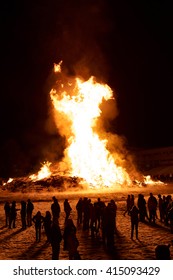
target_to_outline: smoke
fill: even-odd
[[[87,79],[92,75],[99,77],[103,79],[107,76],[108,70],[108,65],[103,52],[102,47],[104,40],[106,40],[106,37],[111,28],[111,25],[109,21],[107,12],[106,11],[108,7],[107,2],[102,0],[93,1],[89,0],[90,1],[67,1],[62,10],[62,16],[59,20],[62,31],[61,35],[59,39],[59,44],[57,47],[60,53],[65,65],[67,66],[69,73],[77,75]]]

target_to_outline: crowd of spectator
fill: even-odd
[[[64,226],[62,230],[59,224],[60,214],[62,210],[58,200],[54,195],[49,209],[44,216],[40,211],[36,211],[36,215],[32,215],[35,208],[34,203],[29,199],[26,201],[22,200],[20,209],[16,207],[16,203],[14,200],[12,203],[6,202],[4,206],[5,216],[5,226],[11,228],[16,228],[16,222],[17,212],[20,211],[21,221],[21,226],[23,230],[34,225],[35,229],[35,238],[37,242],[40,242],[43,229],[47,239],[47,242],[52,246],[52,259],[59,259],[61,244],[63,241],[63,250],[68,252],[69,259],[80,259],[79,245],[79,241],[76,234],[79,226],[84,231],[88,231],[90,236],[93,238],[99,237],[101,241],[106,247],[108,251],[112,251],[114,248],[114,241],[117,230],[116,218],[117,216],[117,202],[113,199],[106,203],[99,197],[96,201],[92,202],[90,198],[86,197],[80,197],[73,210],[67,198],[63,201],[63,210],[65,214]],[[158,194],[157,198],[152,192],[147,199],[140,193],[137,198],[132,194],[128,194],[126,201],[126,208],[122,215],[122,223],[125,216],[128,215],[131,224],[129,236],[133,240],[134,236],[139,240],[139,232],[138,228],[140,223],[149,223],[153,225],[159,220],[159,222],[170,228],[170,232],[173,233],[173,203],[171,195],[166,195],[168,196]],[[77,215],[75,223],[71,216],[71,211],[76,211]]]

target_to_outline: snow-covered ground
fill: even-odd
[[[111,259],[130,260],[151,260],[155,259],[155,247],[159,244],[169,244],[173,238],[173,234],[170,233],[170,228],[165,226],[158,219],[155,226],[153,226],[148,223],[139,223],[139,240],[130,240],[130,219],[127,214],[124,218],[125,202],[127,194],[134,194],[136,200],[139,193],[143,193],[146,199],[147,199],[151,191],[156,197],[159,193],[165,195],[171,194],[173,198],[173,184],[169,184],[165,185],[155,185],[138,188],[120,189],[109,192],[98,193],[93,191],[89,193],[75,192],[77,193],[62,193],[51,190],[47,191],[43,190],[37,186],[32,191],[24,192],[10,192],[7,190],[0,191],[0,260],[31,260],[35,259],[42,260],[47,260],[51,259],[51,246],[46,241],[46,237],[43,230],[41,242],[35,242],[35,235],[34,226],[23,230],[21,228],[20,213],[17,217],[16,229],[9,229],[5,227],[4,204],[5,200],[11,201],[16,200],[18,209],[20,209],[20,201],[30,198],[34,204],[34,213],[40,210],[43,216],[48,209],[49,211],[52,201],[52,196],[54,195],[58,198],[62,210],[60,217],[60,226],[63,233],[64,223],[64,219],[63,204],[64,198],[68,198],[73,210],[71,215],[76,225],[76,213],[75,206],[79,198],[86,196],[90,197],[92,202],[96,201],[98,197],[107,203],[111,199],[115,199],[118,207],[117,216],[117,232],[115,235],[115,250],[113,254],[109,254],[99,238],[92,239],[89,233],[82,230],[82,227],[77,227],[77,236],[80,242],[79,249],[82,259],[87,260],[96,260],[100,259],[105,260]],[[64,260],[69,258],[67,252],[62,250],[63,244],[61,244],[60,259]],[[172,259],[173,257],[173,245],[170,248]]]

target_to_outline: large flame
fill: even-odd
[[[76,176],[82,178],[91,186],[98,187],[111,187],[116,185],[114,184],[130,184],[131,182],[130,178],[125,169],[116,164],[116,158],[107,150],[107,139],[101,139],[97,133],[96,128],[97,121],[101,113],[100,106],[104,99],[105,100],[113,99],[113,93],[111,89],[108,85],[96,82],[92,76],[88,81],[83,81],[78,78],[75,79],[67,85],[61,84],[60,90],[52,89],[50,95],[56,112],[61,118],[58,123],[62,122],[65,127],[64,131],[67,141],[67,147],[65,151],[65,157],[64,161],[67,162],[71,176]]]

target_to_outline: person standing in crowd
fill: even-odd
[[[32,218],[34,219],[32,219],[35,225],[36,240],[38,243],[41,239],[41,228],[42,224],[44,221],[44,217],[42,216],[40,211],[38,211],[34,217]]]
[[[130,211],[131,221],[131,239],[133,239],[134,231],[135,230],[136,235],[136,239],[138,239],[138,231],[139,215],[139,209],[134,205]]]
[[[75,227],[73,222],[72,219],[67,219],[64,231],[63,239],[64,238],[65,249],[68,251],[69,255],[69,260],[75,260],[80,259],[80,255],[78,251],[79,242],[76,236],[76,227]]]
[[[65,199],[64,202],[64,211],[66,215],[65,217],[65,221],[68,219],[72,210],[72,209],[68,200],[69,199]]]
[[[51,204],[51,208],[53,219],[53,221],[57,219],[59,219],[60,213],[60,206],[58,202],[58,200],[54,195],[53,197],[52,200],[53,198],[53,203]]]
[[[168,211],[168,219],[170,222],[170,229],[172,234],[173,232],[173,202],[172,202],[170,207]]]
[[[5,226],[8,227],[9,227],[10,219],[10,204],[7,200],[7,203],[6,201],[4,206],[5,216]]]
[[[52,247],[52,260],[59,260],[60,246],[60,244],[62,240],[62,236],[61,231],[59,226],[59,222],[58,219],[54,219],[53,223],[51,224],[50,233],[49,239]]]
[[[89,199],[86,197],[84,197],[83,204],[83,230],[89,230],[90,212],[90,207],[91,199]]]
[[[168,223],[167,216],[167,204],[168,206],[167,200],[165,195],[163,195],[163,199],[162,197],[163,200],[162,202],[163,216],[163,220],[165,225],[169,224]]]
[[[158,201],[159,215],[160,221],[161,223],[164,219],[163,203],[163,199],[161,195],[162,194],[158,194]]]
[[[116,217],[117,213],[116,215],[117,211],[117,205],[115,201],[116,200],[111,199],[110,203],[111,203],[112,212],[114,217],[114,231],[116,231]]]
[[[139,219],[141,222],[145,222],[145,218],[147,218],[149,220],[147,212],[146,203],[146,201],[143,194],[140,194],[138,195],[137,206],[139,210]]]
[[[90,225],[89,227],[91,231],[91,236],[94,237],[96,232],[96,235],[98,230],[97,227],[96,213],[96,209],[97,205],[96,207],[96,201],[94,204],[90,203],[90,210],[89,208],[90,214]]]
[[[131,200],[130,195],[128,195],[126,201],[126,209],[124,213],[124,217],[126,214],[127,212],[129,216],[130,214]]]
[[[105,207],[105,203],[99,198],[101,197],[99,197],[96,203],[96,220],[97,230],[98,228],[98,231],[101,226],[102,219],[103,213]]]
[[[63,250],[67,250],[67,241],[68,233],[69,235],[71,231],[74,231],[76,234],[76,226],[74,224],[72,219],[67,219],[67,221],[65,221],[65,226],[63,236],[64,243]]]
[[[44,222],[43,224],[45,232],[47,239],[48,242],[50,242],[51,231],[52,225],[51,215],[50,211],[46,211],[46,214],[44,218]]]
[[[21,209],[20,213],[21,215],[22,229],[26,229],[26,202],[25,201],[21,201]]]
[[[102,241],[105,245],[106,243],[106,235],[107,231],[106,233],[107,221],[107,212],[106,205],[104,202],[104,206],[102,210],[102,214],[101,225],[101,235]]]
[[[77,222],[78,226],[80,224],[82,224],[82,218],[83,206],[83,202],[82,198],[79,198],[79,199],[76,205],[77,215]]]
[[[114,246],[114,240],[115,224],[115,214],[114,207],[112,207],[112,203],[110,202],[109,202],[105,209],[105,220],[106,218],[105,223],[106,221],[105,228],[105,234],[106,244],[109,251],[113,250]]]
[[[16,201],[13,201],[10,209],[10,217],[9,222],[10,220],[9,225],[10,230],[11,228],[15,228],[16,227],[16,223],[17,211],[19,209],[16,209]]]
[[[130,199],[130,211],[134,205],[134,201],[135,199],[133,194],[131,194]]]
[[[34,206],[30,199],[28,199],[26,208],[27,222],[28,227],[32,226],[32,215],[34,208]]]
[[[168,196],[163,196],[163,205],[164,219],[164,223],[167,227],[169,225],[168,218],[168,213],[170,208],[171,202],[172,200],[170,195],[166,195]]]
[[[153,222],[155,225],[156,216],[157,204],[157,200],[155,196],[154,197],[153,193],[150,193],[150,195],[148,199],[148,204],[149,218],[149,222]]]

